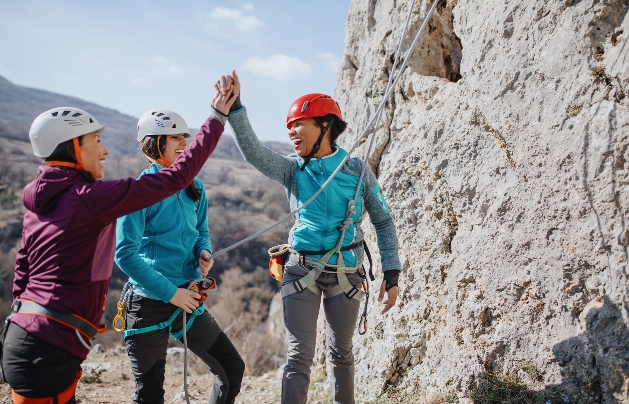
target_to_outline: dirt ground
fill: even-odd
[[[78,403],[112,403],[119,404],[133,403],[134,391],[134,382],[126,351],[122,349],[113,349],[105,353],[92,353],[83,364],[84,372],[78,386],[76,395]],[[279,403],[281,384],[281,379],[276,377],[276,371],[259,377],[245,377],[237,402],[248,404],[266,404]],[[165,403],[186,403],[183,391],[183,363],[180,358],[181,351],[171,352],[166,368],[165,395]],[[208,372],[192,357],[188,374],[188,388],[191,404],[198,404],[207,403],[213,382],[213,375]],[[9,385],[2,383],[0,387],[0,404],[11,404]]]

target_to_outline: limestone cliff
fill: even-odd
[[[403,265],[398,305],[389,315],[381,316],[372,293],[369,333],[355,337],[357,395],[363,399],[371,399],[387,388],[431,394],[454,392],[463,397],[488,372],[517,374],[534,389],[558,390],[575,402],[629,402],[628,256],[629,161],[629,89],[628,2],[624,0],[564,0],[558,1],[442,0],[386,107],[377,136],[376,151],[370,162],[381,183],[396,222]],[[344,60],[339,70],[335,94],[351,130],[343,137],[347,145],[366,124],[383,94],[411,0],[352,0],[348,19]],[[433,2],[418,0],[414,6],[411,26],[404,43],[406,50]],[[368,243],[376,250],[373,229],[368,229]]]

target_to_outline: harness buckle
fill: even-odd
[[[353,298],[358,292],[358,289],[354,288],[356,287],[351,287],[353,288],[348,292],[346,294],[349,298]]]
[[[22,303],[19,297],[13,300],[11,307],[12,312],[17,313],[17,311],[18,313]]]

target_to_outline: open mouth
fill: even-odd
[[[99,165],[102,167],[100,168],[104,167],[105,162],[104,158],[103,160],[99,160]]]
[[[175,152],[177,155],[181,155],[179,154],[183,153],[184,149],[176,149]]]
[[[303,140],[304,139],[300,139],[294,138],[296,139],[291,139],[291,140],[293,144],[294,149],[297,149],[302,144]]]

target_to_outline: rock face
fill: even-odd
[[[431,395],[450,394],[467,395],[486,374],[518,374],[531,388],[559,392],[574,402],[629,402],[628,256],[629,162],[629,44],[628,1],[614,0],[508,1],[500,0],[441,0],[383,114],[370,164],[378,176],[396,222],[403,264],[398,306],[383,317],[372,294],[368,335],[354,337],[357,393],[361,399],[372,399],[388,388]],[[342,137],[348,147],[381,102],[411,1],[383,0],[352,0],[347,27],[344,61],[339,69],[335,96],[352,130]],[[417,0],[403,49],[407,49],[433,2]],[[367,228],[369,245],[377,251],[373,229]]]

